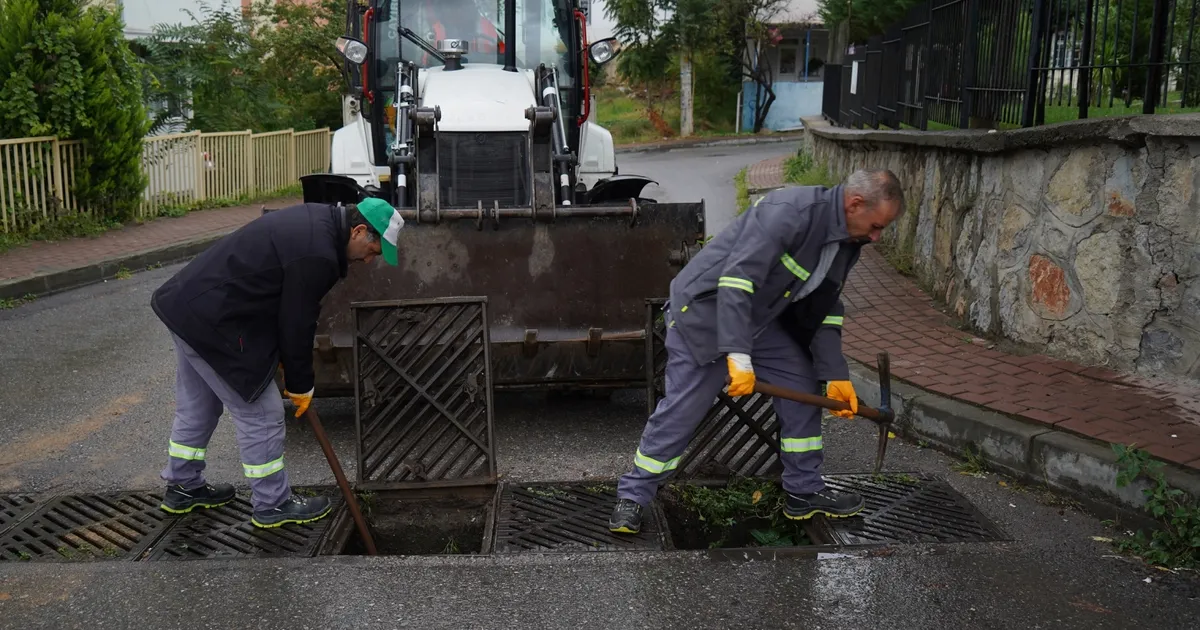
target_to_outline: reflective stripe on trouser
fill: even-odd
[[[215,373],[213,369],[186,344],[173,335],[177,361],[176,387],[176,412],[168,447],[168,462],[161,475],[167,483],[192,488],[205,484],[204,474],[206,449],[224,408],[228,408],[233,419],[245,474],[253,491],[252,504],[255,511],[275,508],[290,496],[291,490],[283,460],[285,417],[282,399],[270,386],[254,403],[247,403]]]
[[[682,455],[700,423],[723,388],[727,371],[724,360],[697,366],[676,328],[668,328],[666,339],[668,358],[666,370],[666,394],[648,420],[634,456],[632,469],[618,481],[618,496],[636,501],[644,506],[649,505],[661,484],[672,476],[680,464]],[[822,462],[820,410],[813,407],[776,399],[773,404],[781,425],[783,444],[784,490],[798,494],[815,492],[825,488],[819,472]],[[810,359],[778,325],[772,324],[756,339],[752,358],[757,376],[767,382],[801,391],[815,393],[817,388]],[[791,440],[816,440],[803,443],[803,448],[791,448],[799,444]]]

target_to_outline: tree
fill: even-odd
[[[81,0],[0,0],[0,137],[11,138],[52,135],[66,139],[82,140],[87,148],[76,178],[75,198],[104,218],[123,220],[133,215],[146,183],[140,167],[143,138],[148,129],[147,115],[142,99],[142,78],[139,66],[123,36],[124,26],[118,13],[99,7],[89,7]]]
[[[849,39],[853,42],[864,42],[870,37],[882,34],[894,23],[904,18],[909,9],[926,0],[818,0],[818,13],[826,25],[832,26],[848,23]]]
[[[344,61],[334,46],[334,41],[345,33],[345,0],[324,0],[314,3],[297,0],[259,0],[252,13],[269,23],[269,27],[256,31],[266,58],[261,63],[262,80],[269,85],[272,99],[279,104],[275,114],[285,126],[300,130],[324,127],[339,128],[342,121],[342,93],[346,88],[343,72]]]
[[[147,49],[148,91],[155,100],[171,102],[189,102],[192,116],[187,128],[207,132],[219,132],[243,130],[270,131],[278,129],[275,113],[279,106],[272,97],[270,85],[261,79],[265,49],[255,37],[253,19],[238,8],[231,9],[224,7],[214,10],[202,2],[199,17],[187,10],[192,24],[155,24],[152,35],[138,41]],[[160,127],[173,112],[168,111],[158,115],[154,127]]]
[[[775,98],[772,87],[774,76],[761,45],[777,43],[765,25],[786,4],[786,0],[609,0],[606,4],[607,16],[616,22],[615,33],[625,46],[619,68],[625,77],[648,87],[668,80],[665,70],[671,53],[678,53],[680,70],[681,124],[685,136],[691,131],[694,105],[693,88],[697,60],[720,59],[729,71],[718,76],[721,83],[701,90],[702,94],[718,91],[732,83],[739,90],[742,80],[749,79],[758,86],[755,131],[759,131]],[[746,58],[747,41],[758,42],[754,59]]]

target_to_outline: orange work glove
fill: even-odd
[[[737,353],[732,353],[727,356],[727,361],[729,373],[729,381],[728,394],[733,397],[745,396],[754,392],[755,378],[752,362],[748,355]]]
[[[292,402],[296,408],[295,418],[300,418],[308,409],[311,403],[315,389],[303,394],[295,394],[285,390],[285,394]]]
[[[850,404],[851,410],[839,411],[830,410],[831,414],[843,418],[851,419],[856,415],[858,408],[858,400],[853,385],[850,381],[830,381],[826,387],[826,397],[835,400]]]

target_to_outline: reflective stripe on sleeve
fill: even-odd
[[[827,325],[842,326],[844,323],[844,316],[828,316],[823,320],[822,324]]]
[[[754,293],[754,287],[752,282],[745,279],[733,277],[719,277],[718,287],[731,288],[739,289],[749,293]]]

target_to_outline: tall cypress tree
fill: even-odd
[[[142,98],[141,71],[123,36],[123,21],[119,15],[102,7],[90,7],[82,0],[0,0],[0,138],[16,138],[49,135],[86,142],[86,156],[76,177],[75,197],[102,218],[126,220],[134,213],[146,183],[140,164],[143,138],[150,125]]]

